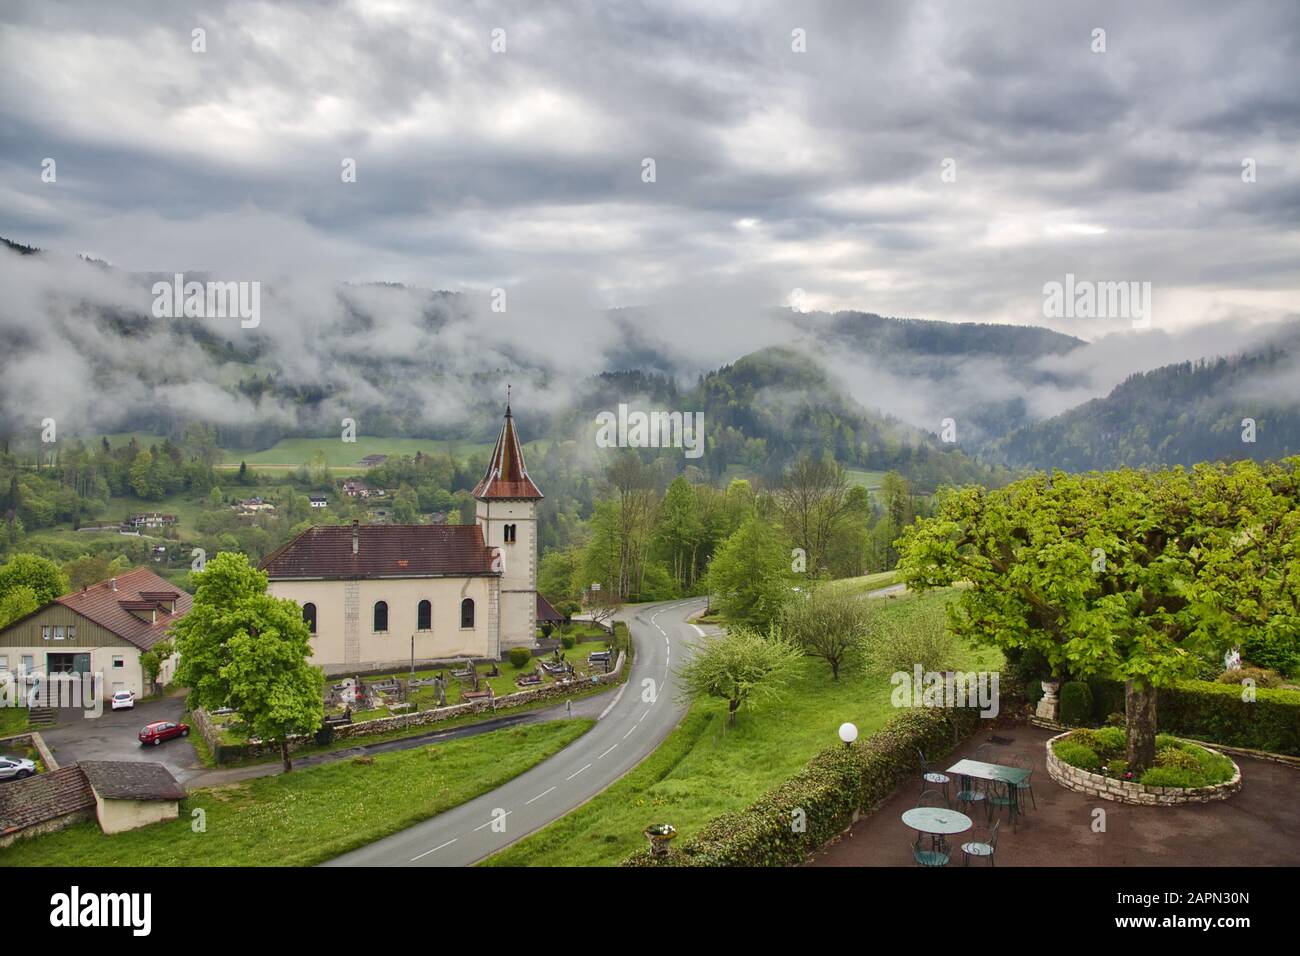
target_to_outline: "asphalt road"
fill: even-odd
[[[685,652],[685,644],[699,640],[706,632],[686,619],[703,608],[703,598],[634,607],[621,616],[627,623],[637,651],[629,678],[606,705],[595,727],[563,750],[495,790],[412,827],[327,862],[325,866],[463,866],[473,864],[555,820],[598,794],[647,757],[679,722],[685,709],[675,701],[676,689],[670,670]]]

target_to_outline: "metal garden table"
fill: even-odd
[[[1014,826],[1018,813],[1018,786],[1032,773],[1030,769],[993,764],[964,758],[946,770],[947,774],[962,777],[961,790],[968,789],[969,779],[974,778],[1007,784],[1009,795],[1013,798],[1008,807],[1010,821]]]
[[[932,849],[941,850],[945,843],[943,836],[965,832],[973,826],[972,820],[965,814],[943,807],[916,807],[902,813],[902,820],[908,827],[921,833],[931,834]]]

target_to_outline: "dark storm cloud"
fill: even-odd
[[[1293,74],[1300,45],[1300,9],[1291,4],[844,2],[809,4],[590,3],[252,2],[105,4],[101,2],[11,3],[0,10],[0,235],[70,253],[87,250],[132,271],[206,270],[302,290],[344,281],[390,280],[460,292],[473,303],[507,287],[518,330],[550,363],[598,349],[618,361],[662,350],[665,366],[710,367],[790,333],[763,315],[802,289],[805,308],[849,308],[928,318],[1046,324],[1091,340],[1115,331],[1115,325],[1044,318],[1042,286],[1069,273],[1097,280],[1152,281],[1157,293],[1156,327],[1220,329],[1207,349],[1231,350],[1233,324],[1278,320],[1296,307],[1300,100]],[[313,311],[302,307],[277,335],[309,337]],[[637,307],[638,335],[601,313],[610,307]],[[487,352],[510,358],[498,320]],[[41,183],[40,161],[57,159],[58,183]],[[340,182],[342,158],[357,159],[358,182]],[[189,51],[193,28],[207,30],[207,53]],[[492,29],[506,30],[507,52],[491,52]],[[1241,182],[1241,161],[1256,161],[1258,182]],[[657,182],[642,182],[642,158],[655,159]],[[1106,30],[1107,52],[1091,51],[1093,29]],[[805,30],[807,53],[791,51],[793,30]],[[956,182],[940,181],[941,163],[955,160]]]

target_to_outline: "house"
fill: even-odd
[[[143,528],[158,528],[172,526],[176,524],[178,520],[176,515],[156,513],[141,513],[132,515],[125,521],[125,526],[136,530]]]
[[[352,480],[344,482],[343,489],[345,494],[349,497],[369,498],[370,494],[370,488],[363,482]]]
[[[487,471],[474,490],[477,521],[468,525],[384,525],[318,526],[305,531],[262,561],[272,595],[297,601],[312,633],[312,662],[332,675],[403,666],[472,657],[500,659],[511,647],[534,645],[536,622],[536,508],[543,495],[528,475],[509,406]]]
[[[260,497],[254,497],[247,499],[243,499],[234,503],[231,508],[239,512],[253,514],[263,512],[273,512],[276,506]]]
[[[7,846],[16,839],[54,831],[83,820],[96,819],[103,833],[113,834],[178,817],[178,802],[186,796],[185,791],[163,764],[146,761],[83,761],[0,786],[0,847]]]
[[[190,610],[192,598],[147,568],[141,567],[62,596],[0,630],[0,670],[49,677],[58,674],[102,675],[105,693],[127,690],[142,697],[147,691],[139,656],[165,638],[168,628]],[[164,663],[159,679],[162,684],[170,683],[176,662],[174,656]]]
[[[325,508],[329,505],[326,497],[317,495],[308,496],[312,508]]]
[[[360,462],[361,466],[372,467],[384,463],[388,456],[383,454],[372,454],[364,457]]]

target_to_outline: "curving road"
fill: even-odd
[[[709,633],[686,620],[704,607],[704,598],[632,607],[619,616],[627,622],[637,651],[629,678],[615,693],[575,703],[574,714],[579,713],[579,704],[600,707],[597,725],[565,749],[493,791],[407,829],[327,862],[325,866],[462,866],[472,864],[556,820],[608,787],[652,752],[682,718],[685,708],[678,704],[670,667],[685,653],[686,645]]]

